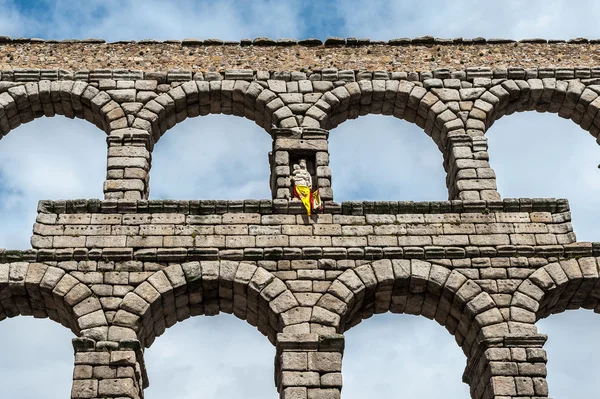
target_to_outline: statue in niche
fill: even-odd
[[[314,212],[322,210],[322,203],[320,197],[319,190],[312,191],[312,177],[307,169],[306,159],[300,159],[297,164],[293,165],[293,174],[292,178],[294,185],[293,192],[295,197],[299,198],[302,202],[309,216]]]

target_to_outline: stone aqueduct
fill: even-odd
[[[96,40],[63,42],[0,38],[0,130],[3,135],[38,117],[59,115],[86,119],[106,132],[108,147],[104,200],[40,201],[30,251],[0,251],[0,318],[28,315],[55,320],[76,333],[72,398],[141,398],[148,383],[143,353],[167,328],[192,316],[230,313],[258,328],[276,347],[275,384],[282,399],[339,399],[345,331],[378,312],[418,314],[437,321],[451,333],[467,358],[463,376],[473,399],[547,398],[545,336],[537,333],[536,320],[569,309],[600,309],[599,243],[576,242],[566,199],[501,199],[488,158],[486,133],[498,118],[520,111],[553,112],[570,119],[597,138],[600,132],[600,45],[583,39],[569,41],[447,40],[424,38],[383,43],[351,39],[293,41],[260,39],[233,43],[211,40],[105,43]],[[164,133],[187,118],[215,113],[231,114],[252,120],[273,136],[273,151],[270,155],[272,200],[232,200],[148,201],[151,152]],[[390,115],[417,124],[434,140],[444,157],[449,200],[436,202],[386,201],[333,203],[327,141],[329,131],[348,119],[368,114]],[[290,165],[304,156],[326,203],[323,213],[307,218],[297,200],[290,200]],[[466,56],[467,63],[452,62]]]

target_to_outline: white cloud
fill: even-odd
[[[180,40],[187,37],[216,38],[227,40],[238,40],[244,37],[253,37],[269,35],[273,37],[296,37],[299,33],[302,23],[299,13],[300,3],[288,1],[258,0],[248,3],[241,3],[230,0],[223,0],[218,2],[183,0],[175,2],[168,2],[157,0],[91,0],[83,2],[73,1],[64,1],[49,3],[47,7],[36,4],[37,10],[19,13],[15,1],[3,0],[0,4],[0,10],[4,9],[10,12],[9,17],[16,16],[16,20],[7,18],[9,28],[7,34],[18,36],[31,36],[31,32],[46,38],[58,39],[98,37],[108,41],[125,40],[155,39],[159,40],[176,39]],[[42,19],[35,18],[37,12],[45,17]]]
[[[540,0],[526,1],[515,0],[503,2],[468,0],[448,2],[440,1],[425,3],[415,0],[406,1],[382,0],[371,0],[367,6],[357,7],[353,6],[346,1],[337,1],[338,10],[346,24],[340,29],[340,35],[349,36],[368,37],[381,40],[397,37],[415,37],[425,35],[432,35],[438,37],[461,37],[470,38],[480,36],[491,38],[496,37],[518,39],[537,37],[554,38],[597,37],[598,33],[595,20],[600,10],[600,3],[592,0],[571,1],[567,0],[557,0],[550,2]]]
[[[367,115],[344,123],[330,132],[330,158],[334,196],[337,201],[354,200],[446,200],[448,195],[445,183],[445,174],[442,155],[432,139],[417,126],[390,116]]]
[[[0,381],[2,381],[2,397],[9,399],[31,399],[35,398],[58,399],[70,398],[74,359],[71,341],[74,336],[71,331],[49,319],[41,320],[30,317],[19,317],[0,322],[0,349],[2,356],[0,363]]]
[[[597,344],[597,338],[600,331],[599,315],[588,310],[567,311],[561,314],[551,316],[538,322],[538,328],[541,333],[548,334],[548,340],[545,346],[548,356],[548,380],[551,398],[572,399],[590,397],[595,397],[598,393],[597,377],[598,373],[597,359],[598,355]]]
[[[86,121],[78,120],[69,120],[59,116],[36,120],[13,131],[0,141],[0,182],[2,186],[0,193],[0,212],[3,222],[0,226],[0,246],[14,249],[30,248],[29,239],[36,216],[38,200],[46,199],[103,198],[102,188],[106,173],[106,134]]]
[[[156,145],[153,154],[150,188],[151,198],[202,199],[236,199],[257,198],[266,199],[271,198],[269,183],[269,167],[268,154],[272,147],[271,136],[251,121],[242,118],[211,115],[185,121],[167,132]]]
[[[175,397],[183,399],[193,399],[198,397],[201,391],[203,397],[240,399],[249,398],[276,398],[277,394],[273,377],[273,365],[275,349],[268,340],[255,328],[231,315],[219,315],[215,317],[197,317],[171,327],[165,334],[157,339],[151,348],[147,349],[145,358],[151,386],[144,392],[147,399],[158,399],[168,397]]]
[[[469,398],[469,387],[461,382],[462,376],[466,361],[462,351],[448,331],[434,321],[421,317],[385,313],[364,321],[345,333],[346,341],[343,375],[344,382],[343,395],[344,399],[354,399],[374,397],[396,397],[400,391],[400,396],[410,398]]]
[[[568,198],[572,210],[573,224],[578,241],[595,241],[600,240],[595,227],[600,220],[600,210],[597,206],[596,198],[600,195],[600,171],[598,167],[600,160],[600,148],[590,134],[578,127],[575,123],[552,114],[540,114],[529,112],[504,117],[495,123],[487,133],[489,141],[490,164],[495,170],[500,193],[505,197],[541,197]]]

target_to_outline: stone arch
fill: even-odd
[[[280,98],[277,93],[283,90],[278,84],[272,82],[270,86],[265,82],[238,80],[218,80],[214,81],[189,81],[173,88],[166,93],[162,93],[147,103],[137,114],[133,124],[134,128],[145,130],[152,135],[155,144],[165,132],[177,124],[190,117],[204,116],[210,114],[222,114],[240,116],[251,120],[269,132],[273,125],[278,126],[282,120],[293,116]],[[268,81],[282,83],[285,89],[285,81]]]
[[[349,83],[334,88],[333,82],[319,81],[319,85],[308,80],[293,82],[302,87],[288,90],[285,81],[272,80],[266,81],[223,80],[219,81],[188,81],[149,101],[137,115],[132,127],[151,132],[155,142],[169,129],[189,117],[212,114],[229,114],[245,117],[254,121],[268,132],[274,127],[312,127],[331,129],[348,119],[368,114],[392,115],[416,124],[432,137],[441,150],[446,149],[446,139],[449,132],[465,128],[463,122],[432,92],[413,82],[393,80],[364,80]]]
[[[584,308],[593,310],[600,314],[600,289],[599,268],[597,259],[592,257],[583,258],[563,260],[552,262],[536,271],[520,284],[511,301],[510,316],[511,320],[516,322],[533,323],[552,314],[560,313],[566,310]]]
[[[108,324],[99,300],[86,285],[62,269],[38,263],[16,262],[12,263],[0,264],[0,319],[22,315],[29,315],[38,318],[49,318],[70,329],[75,335],[100,340],[107,340]]]
[[[458,90],[430,88],[426,80],[424,86],[419,83],[401,80],[361,80],[357,82],[347,83],[320,94],[314,94],[313,103],[302,118],[302,125],[327,129],[332,129],[347,120],[370,114],[390,115],[421,127],[433,140],[443,155],[443,167],[447,174],[446,181],[450,199],[485,200],[497,200],[501,198],[496,190],[495,179],[489,180],[493,173],[486,159],[487,143],[467,133],[466,121],[458,116]]]
[[[579,79],[561,80],[554,78],[544,78],[542,79],[514,80],[505,80],[486,90],[480,90],[480,96],[474,100],[472,108],[468,115],[467,128],[472,128],[485,133],[492,126],[494,122],[502,117],[516,112],[531,111],[556,113],[561,117],[572,120],[583,129],[590,132],[597,139],[600,132],[600,119],[597,114],[600,109],[600,85],[593,84],[587,85]]]
[[[71,119],[75,117],[89,121],[108,134],[113,129],[127,127],[127,119],[122,108],[108,93],[99,90],[87,82],[66,80],[58,81],[40,80],[42,81],[17,84],[0,94],[0,134],[5,135],[20,125],[31,121],[42,116],[51,117],[55,115],[62,115]]]
[[[302,126],[317,127],[329,130],[334,128],[348,119],[354,119],[364,115],[373,114],[389,115],[415,124],[421,128],[431,137],[442,152],[446,150],[448,143],[447,139],[450,132],[457,134],[464,134],[464,123],[446,105],[436,94],[420,85],[410,81],[388,80],[361,80],[356,82],[347,83],[322,93],[314,93],[314,104],[307,110],[303,120]]]
[[[301,127],[331,129],[348,119],[368,114],[378,114],[391,115],[418,125],[433,139],[443,155],[450,199],[499,199],[494,184],[485,184],[479,181],[457,182],[459,180],[483,178],[478,175],[471,176],[474,165],[462,165],[460,161],[478,159],[474,152],[478,151],[477,145],[466,132],[464,122],[433,91],[425,88],[419,83],[395,80],[362,80],[335,86],[333,82],[304,80],[289,82],[282,80],[252,81],[239,80],[217,80],[213,81],[188,81],[181,84],[147,102],[136,115],[131,127],[149,133],[152,139],[151,148],[167,130],[189,117],[212,114],[230,114],[247,118],[254,121],[270,133],[272,128],[290,128]],[[486,174],[487,167],[479,165],[482,174]],[[460,174],[462,169],[469,169],[465,175]]]
[[[313,313],[326,313],[334,315],[335,325],[339,333],[347,330],[374,314],[387,312],[420,315],[436,321],[452,334],[467,357],[477,350],[477,342],[489,338],[500,337],[509,331],[505,321],[491,296],[476,283],[466,277],[457,270],[450,270],[442,266],[419,260],[398,260],[377,260],[346,271],[339,276],[317,303]]]
[[[221,312],[230,313],[258,328],[272,343],[276,343],[276,334],[287,326],[297,322],[291,315],[298,312],[299,305],[294,296],[284,283],[267,270],[250,262],[222,261],[200,261],[172,265],[155,273],[125,296],[112,323],[120,328],[132,329],[145,347],[150,347],[154,339],[175,323],[196,315],[215,315]]]

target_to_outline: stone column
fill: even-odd
[[[454,200],[498,200],[501,198],[497,190],[496,179],[495,172],[490,168],[487,140],[486,136],[481,135],[473,136],[463,134],[448,137],[449,149],[450,151],[445,158],[447,172],[447,185],[449,192],[449,199]]]
[[[101,341],[97,342],[86,338],[74,338],[73,343],[75,354],[75,363],[71,399],[101,399],[112,397],[139,399],[143,398],[143,389],[149,386],[144,363],[142,349],[139,340],[122,340],[118,342]]]
[[[344,346],[344,336],[340,334],[319,334],[315,333],[301,334],[292,334],[285,333],[277,335],[275,369],[275,382],[281,399],[339,399],[342,386],[341,368]]]
[[[328,137],[329,131],[317,128],[295,127],[297,128],[273,128],[271,132],[273,139],[273,151],[268,154],[271,168],[271,187],[273,199],[293,198],[291,178],[293,167],[301,159],[306,159],[307,167],[313,178],[313,190],[319,189],[322,200],[327,201],[333,200],[333,192],[331,186],[331,171],[329,166]]]
[[[124,129],[113,130],[107,138],[108,147],[107,162],[107,175],[104,187],[105,199],[127,199],[132,200],[147,199],[149,192],[149,173],[151,162],[151,153],[153,145],[151,136],[144,130],[128,128]]]
[[[546,367],[547,357],[543,346],[548,336],[538,334],[528,335],[520,334],[510,334],[502,338],[484,340],[479,345],[467,362],[467,366],[463,375],[463,381],[470,385],[471,399],[498,399],[523,398],[548,399],[548,387],[546,379]]]

